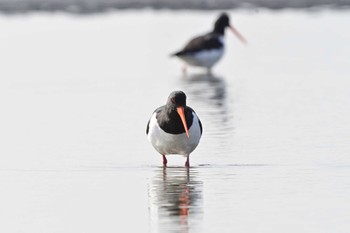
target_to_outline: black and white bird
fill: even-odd
[[[175,56],[183,60],[187,65],[207,68],[209,74],[210,74],[212,66],[218,62],[221,58],[223,56],[225,47],[224,40],[225,29],[228,28],[235,34],[242,43],[246,43],[245,39],[230,23],[229,17],[226,13],[222,13],[216,21],[214,25],[214,30],[204,35],[196,37],[189,41],[182,50],[172,54],[172,56]],[[184,66],[183,72],[186,72],[186,67]]]
[[[199,143],[202,133],[202,124],[194,110],[186,105],[186,96],[184,92],[180,91],[174,91],[169,96],[166,105],[157,108],[153,113],[147,125],[146,132],[149,140],[153,146],[163,157],[163,165],[166,166],[167,162],[166,155],[175,154],[182,155],[186,157],[185,167],[190,167],[189,158],[190,153],[192,153]]]

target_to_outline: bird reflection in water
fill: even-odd
[[[200,115],[206,120],[204,125],[204,132],[208,132],[207,130],[213,127],[208,127],[208,123],[213,123],[215,129],[219,130],[219,132],[225,132],[229,133],[233,126],[233,116],[232,111],[233,107],[232,104],[233,102],[228,95],[227,90],[227,85],[223,78],[216,76],[212,74],[195,74],[187,76],[181,79],[181,85],[184,90],[188,93],[189,98],[191,98],[192,105],[197,107],[195,109],[201,109]]]
[[[219,154],[222,156],[225,154],[228,156],[232,155],[232,147],[234,131],[234,112],[232,94],[226,89],[230,89],[224,78],[218,76],[213,74],[192,74],[178,79],[182,88],[187,94],[192,106],[195,106],[198,114],[201,118],[203,125],[203,132],[204,140],[210,140],[210,144],[206,144],[206,152],[212,156]],[[217,149],[219,146],[220,150]]]
[[[204,101],[204,103],[213,105],[217,107],[224,107],[227,95],[226,90],[226,84],[223,78],[212,74],[193,74],[187,76],[180,79],[182,83],[181,83],[185,91],[188,92],[188,95],[195,100],[200,100]]]
[[[158,228],[159,232],[169,231],[180,232],[190,232],[190,225],[192,229],[196,227],[196,222],[201,220],[202,206],[201,204],[202,182],[196,180],[197,174],[195,168],[171,167],[165,168],[157,168],[156,173],[151,183],[149,190],[151,221],[153,228]]]

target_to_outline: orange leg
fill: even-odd
[[[189,156],[188,154],[187,159],[185,165],[185,167],[189,168],[190,167]]]
[[[163,158],[163,166],[166,167],[167,165],[167,160],[164,154],[163,156],[162,154]]]
[[[187,74],[187,67],[185,63],[182,67],[182,73],[185,77]]]

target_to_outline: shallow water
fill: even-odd
[[[348,232],[350,227],[350,157],[350,103],[350,60],[349,33],[345,28],[349,18],[348,12],[326,11],[315,12],[287,11],[276,13],[265,11],[241,11],[231,12],[233,23],[249,41],[248,46],[241,45],[229,32],[226,39],[228,47],[224,58],[215,68],[212,76],[205,75],[201,70],[191,69],[186,77],[181,76],[181,62],[169,58],[169,54],[181,47],[190,35],[207,31],[218,12],[121,11],[103,15],[84,17],[75,17],[62,14],[50,15],[39,14],[0,18],[0,62],[1,66],[0,93],[1,114],[0,119],[0,207],[0,232],[235,232]],[[188,97],[188,104],[195,109],[203,124],[204,132],[200,145],[191,156],[191,167],[188,171],[183,167],[185,159],[179,156],[170,156],[167,170],[161,167],[161,158],[148,142],[145,134],[146,124],[153,110],[165,102],[169,93],[177,89],[185,90]]]

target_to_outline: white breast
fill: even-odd
[[[224,53],[224,42],[222,36],[221,38],[220,36],[219,41],[220,39],[223,45],[221,48],[216,49],[204,50],[196,52],[190,55],[183,56],[179,57],[184,60],[187,64],[194,66],[196,66],[210,68],[221,59]]]
[[[156,150],[163,155],[176,154],[188,156],[197,146],[201,137],[201,132],[198,118],[195,113],[192,113],[194,118],[191,127],[189,128],[189,132],[190,138],[187,137],[185,133],[175,135],[164,132],[158,125],[156,117],[156,113],[154,113],[151,118],[149,128],[148,138],[151,143]]]

